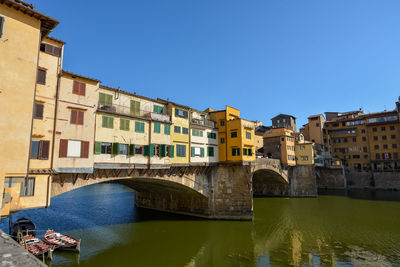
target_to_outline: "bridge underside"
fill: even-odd
[[[254,172],[253,177],[253,195],[261,197],[262,196],[289,196],[289,186],[287,181],[278,173],[272,170],[266,169],[261,169]]]

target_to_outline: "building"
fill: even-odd
[[[191,108],[190,125],[190,144],[191,150],[190,165],[207,165],[212,164],[218,162],[219,155],[218,144],[218,130],[216,122],[210,120],[210,117],[208,113],[195,110]]]
[[[264,133],[264,145],[263,150],[265,155],[269,158],[280,159],[282,164],[286,166],[296,166],[295,143],[295,136],[294,132],[290,129],[282,127],[280,128],[273,128],[269,130]]]
[[[296,166],[297,165],[314,165],[314,146],[312,142],[306,141],[302,141],[304,142],[296,142],[295,147]]]
[[[324,144],[323,139],[323,126],[324,128],[325,119],[323,115],[321,114],[317,114],[319,115],[313,115],[308,117],[308,123],[306,127],[307,128],[306,133],[308,132],[308,135],[306,139],[307,140],[317,144],[322,145]]]
[[[169,165],[171,156],[171,143],[170,139],[171,123],[170,116],[166,114],[166,106],[159,101],[113,88],[100,85],[97,96],[98,102],[96,114],[96,122],[94,159],[95,167],[106,169],[119,169],[123,167],[128,168],[146,168],[150,165]]]
[[[222,162],[251,161],[255,161],[255,144],[254,140],[255,124],[254,122],[243,119],[240,118],[240,110],[227,106],[225,110],[213,111],[209,112],[211,120],[217,122],[219,143],[219,161]]]
[[[272,127],[275,128],[285,128],[290,130],[294,132],[296,132],[296,119],[294,116],[283,114],[279,114],[271,119],[272,121]]]
[[[35,175],[28,175],[30,167],[31,142],[35,96],[37,92],[37,82],[40,71],[39,64],[41,40],[51,42],[44,39],[58,24],[57,20],[39,12],[31,5],[22,1],[10,0],[2,0],[0,4],[0,71],[1,75],[0,84],[0,103],[3,109],[13,116],[0,116],[0,131],[2,135],[0,155],[0,189],[3,193],[2,215],[7,215],[10,209],[17,208],[10,203],[12,191],[18,192],[22,199],[21,203],[28,207],[32,205],[33,186],[35,182]],[[47,204],[40,202],[43,206]]]

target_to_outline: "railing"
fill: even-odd
[[[208,120],[202,120],[192,119],[191,122],[193,124],[202,126],[206,126],[216,128],[216,123],[214,121]]]
[[[99,104],[98,106],[98,110],[110,112],[117,114],[121,114],[139,117],[141,117],[153,120],[165,122],[170,122],[170,116],[166,113],[165,109],[161,113],[152,112],[151,110],[147,110],[139,109],[131,110],[131,108],[127,106],[114,104],[111,106],[103,105]]]

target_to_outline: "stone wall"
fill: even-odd
[[[301,165],[289,168],[289,197],[317,197],[317,190],[316,175],[315,170],[313,165],[308,165],[300,166]]]
[[[318,188],[323,189],[344,189],[344,178],[342,169],[337,168],[333,169],[327,168],[323,168],[317,167],[316,169],[317,181]]]
[[[373,174],[375,188],[379,189],[400,190],[400,172],[379,172]]]

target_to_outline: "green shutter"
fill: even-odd
[[[120,130],[130,131],[129,130],[129,121],[128,119],[124,119],[120,118]]]
[[[140,103],[139,101],[131,100],[130,103],[131,107],[130,105],[130,111],[131,115],[138,116],[140,116]]]
[[[175,146],[171,145],[170,150],[170,158],[174,158],[174,147]]]
[[[161,129],[160,123],[158,122],[154,122],[154,133],[159,133],[161,132],[160,128]]]
[[[95,142],[95,154],[101,154],[101,142]]]
[[[129,147],[129,155],[133,155],[131,156],[135,155],[135,145],[134,144],[130,144]]]
[[[213,157],[214,155],[214,149],[215,148],[211,147],[206,148],[208,149],[208,155],[209,157]]]
[[[140,133],[144,133],[144,124],[145,123],[136,121],[135,124],[135,132]]]
[[[201,153],[201,157],[204,157],[204,148],[203,147],[199,149],[202,151],[200,151]]]
[[[194,157],[195,155],[195,148],[193,147],[191,147],[191,157]]]
[[[99,105],[105,105],[105,94],[103,93],[99,93]]]
[[[149,147],[150,146],[146,145],[144,147],[144,156],[149,156]]]
[[[253,152],[252,154],[252,149],[248,149],[248,155],[251,156],[252,156]]]
[[[154,156],[154,144],[150,144],[149,149],[149,156],[152,157]]]
[[[102,126],[103,128],[107,128],[107,117],[106,116],[102,116]]]
[[[119,143],[113,143],[112,148],[112,154],[117,155],[119,152]]]
[[[243,148],[243,155],[247,155],[247,149],[245,148]]]
[[[160,147],[160,155],[161,157],[165,157],[166,155],[166,145],[165,144],[161,144]]]
[[[170,135],[170,125],[168,124],[164,124],[164,134],[166,135]]]

